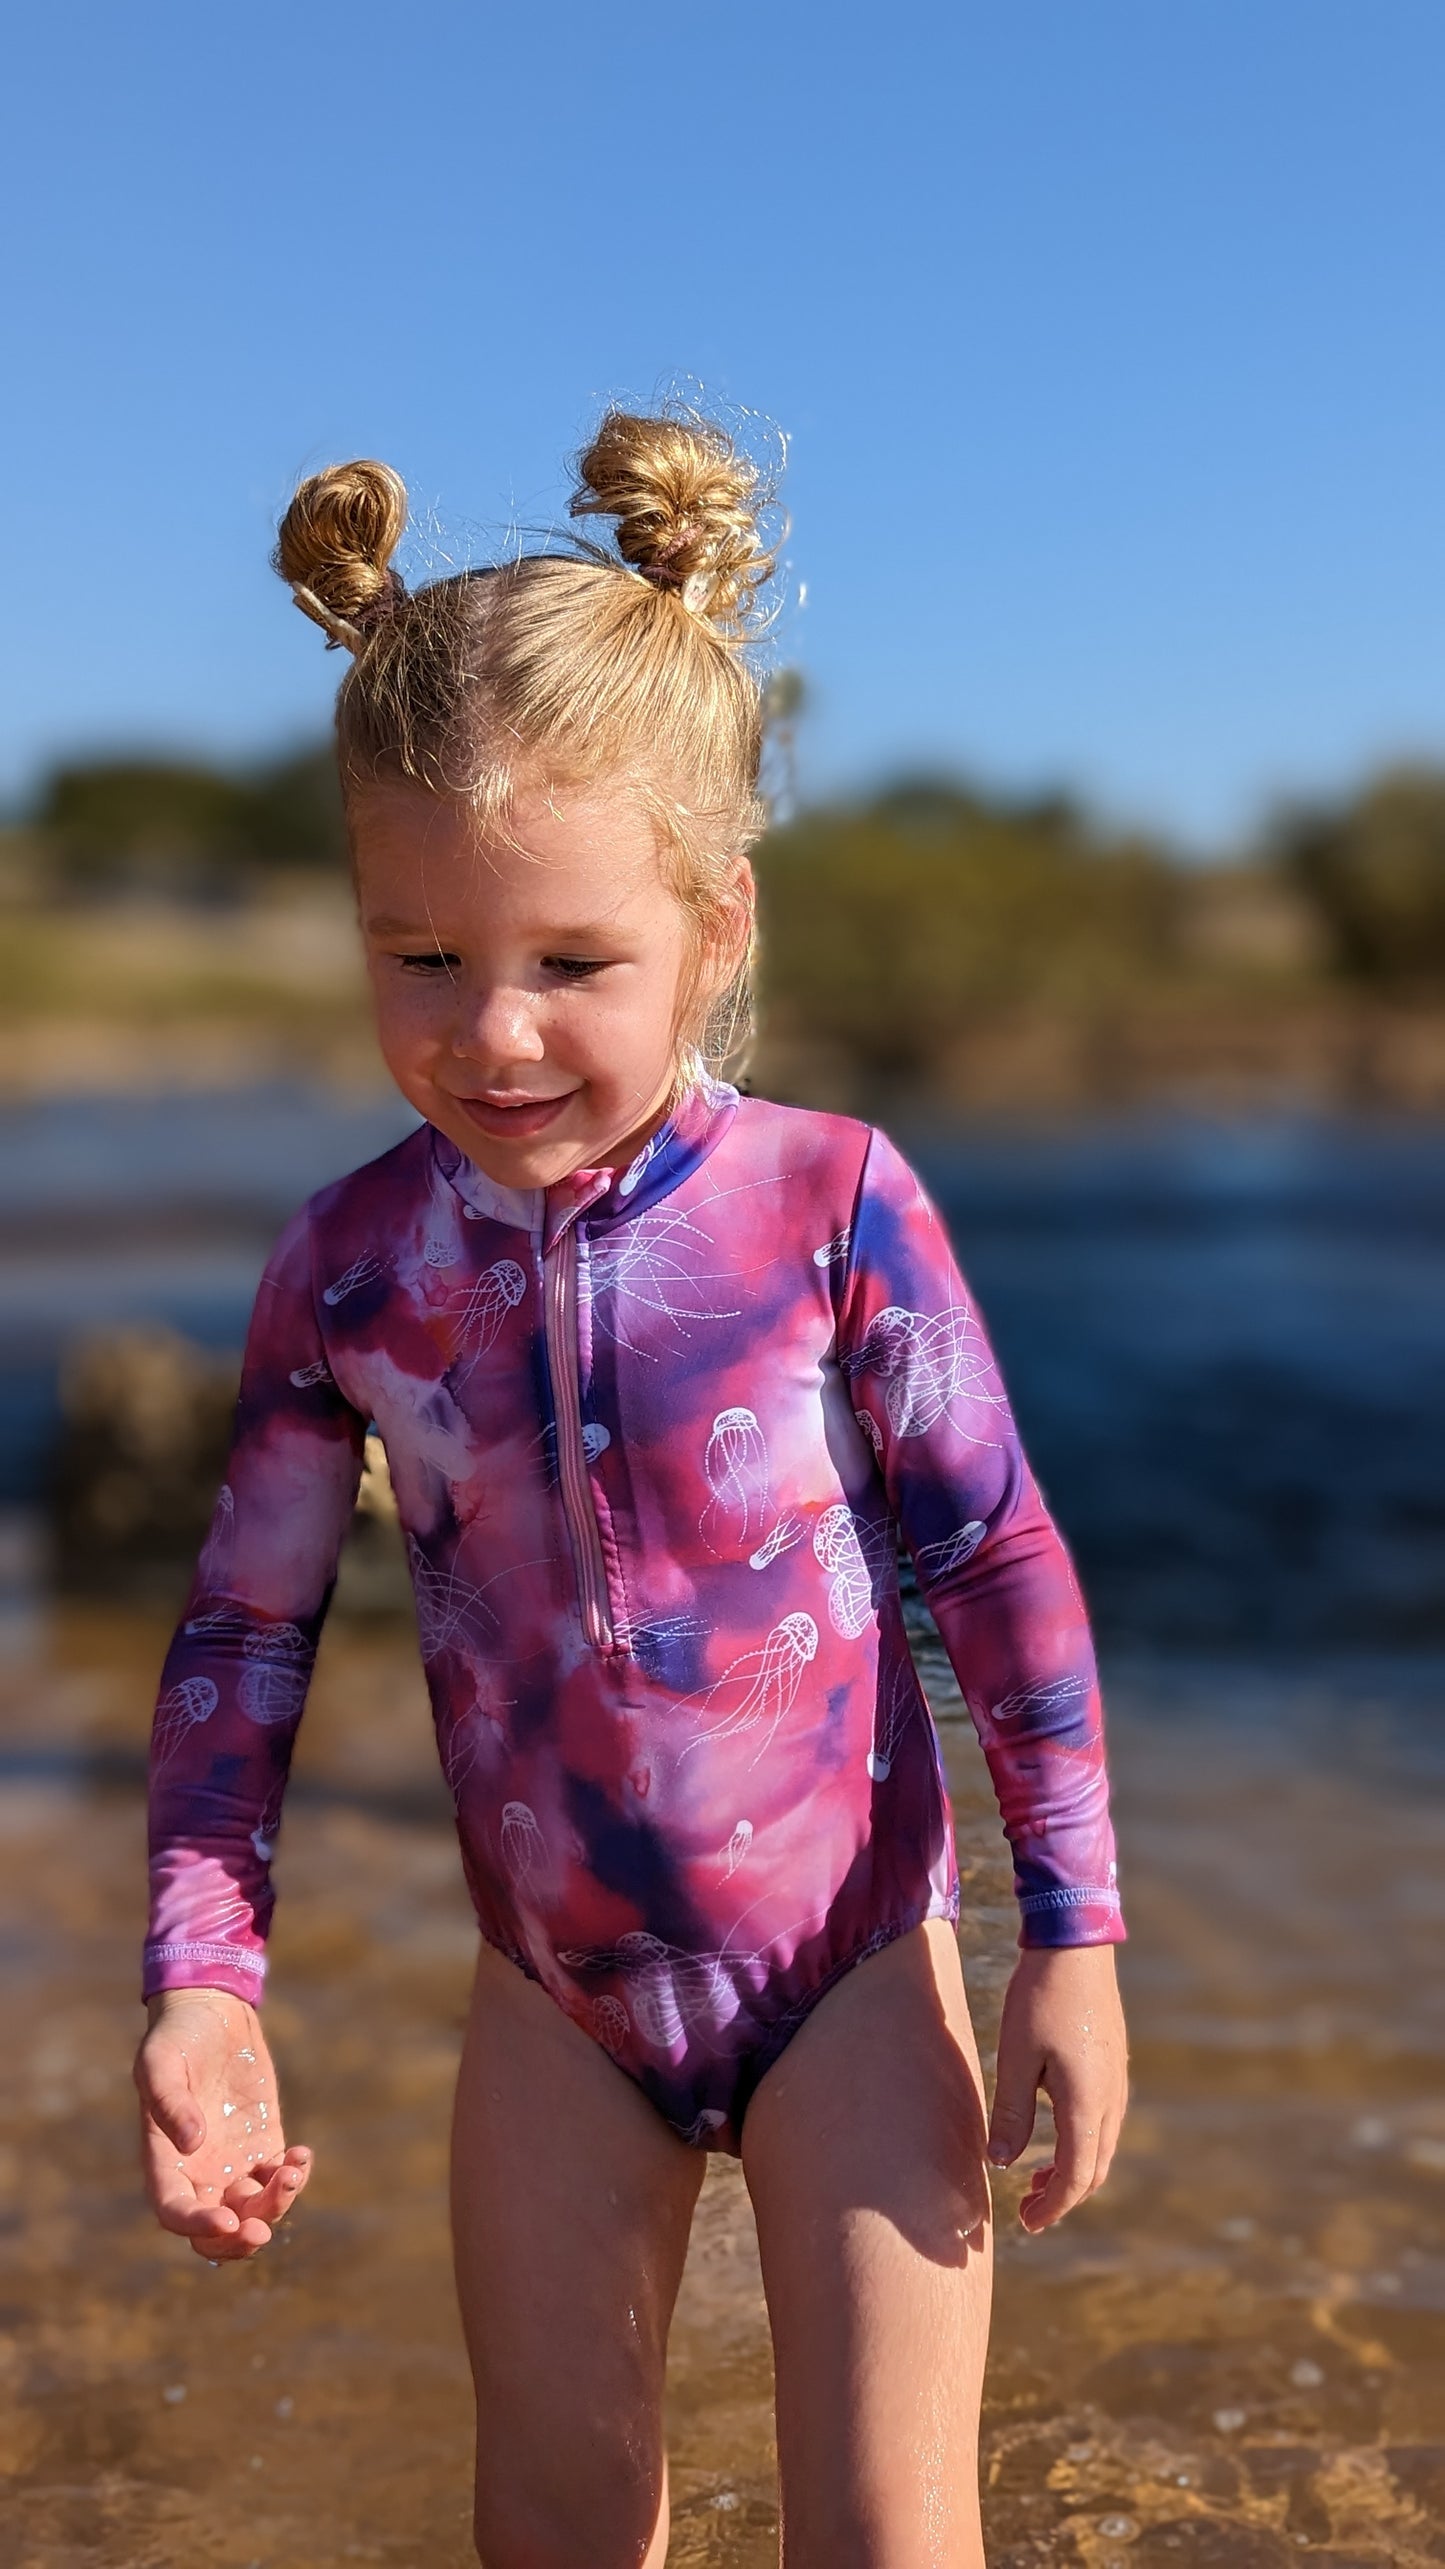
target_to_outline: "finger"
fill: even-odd
[[[224,2203],[203,2204],[188,2179],[177,2178],[173,2184],[162,2182],[152,2194],[153,2208],[162,2227],[176,2234],[188,2237],[194,2242],[222,2242],[234,2236],[241,2224],[236,2212]]]
[[[1011,2165],[1031,2141],[1037,2113],[1037,2067],[1031,2059],[1027,2065],[1005,2059],[1001,2047],[985,2155],[995,2167]]]
[[[212,2240],[193,2238],[191,2244],[193,2249],[215,2265],[231,2262],[243,2262],[255,2256],[271,2239],[272,2231],[265,2222],[252,2217],[240,2220],[237,2230],[222,2239]]]
[[[202,2146],[206,2133],[206,2119],[190,2088],[189,2064],[178,2046],[147,2042],[137,2056],[134,2075],[144,2109],[182,2156],[191,2156]]]
[[[1034,2230],[1049,2226],[1086,2197],[1091,2190],[1092,2164],[1084,2165],[1077,2158],[1070,2160],[1061,2152],[1045,2167],[1033,2171],[1030,2190],[1019,2205],[1019,2216],[1025,2227]]]
[[[228,2190],[226,2199],[248,2213],[270,2224],[279,2221],[303,2188],[311,2172],[312,2154],[304,2145],[293,2145],[280,2160],[258,2163],[245,2178]],[[243,2198],[240,2189],[248,2184],[257,2190]]]

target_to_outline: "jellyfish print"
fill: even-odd
[[[882,1526],[839,1503],[826,1509],[814,1529],[813,1552],[831,1579],[828,1598],[829,1618],[835,1630],[845,1638],[858,1638],[874,1618],[876,1606],[895,1576],[896,1556],[891,1522]]]
[[[161,1695],[154,1717],[152,1755],[157,1768],[165,1765],[194,1727],[209,1720],[219,1701],[218,1687],[206,1676],[195,1675],[182,1680]]]
[[[494,1344],[507,1314],[518,1306],[526,1292],[526,1273],[514,1259],[503,1259],[488,1267],[466,1290],[459,1313],[460,1327],[466,1334],[465,1360],[458,1368],[459,1378],[465,1379],[481,1356]]]
[[[546,1842],[535,1814],[527,1802],[510,1801],[504,1805],[501,1819],[500,1842],[502,1859],[507,1871],[520,1890],[526,1891],[538,1869],[545,1866],[547,1856]]]
[[[739,1317],[739,1306],[714,1308],[707,1297],[707,1263],[717,1255],[714,1240],[681,1210],[641,1212],[628,1221],[599,1231],[589,1244],[594,1327],[626,1351],[657,1362],[655,1352],[637,1344],[636,1332],[646,1331],[652,1322],[663,1321],[685,1342],[693,1335],[689,1324]]]
[[[674,2122],[672,2127],[683,2141],[693,2147],[705,2146],[709,2136],[720,2129],[726,2123],[727,2117],[723,2109],[705,2108],[700,2111],[689,2126]]]
[[[754,1835],[754,1825],[750,1820],[744,1819],[738,1822],[733,1830],[722,1859],[726,1878],[731,1879],[747,1856],[751,1848]]]
[[[711,1495],[699,1519],[699,1532],[709,1549],[719,1558],[747,1552],[757,1543],[772,1512],[768,1491],[769,1465],[765,1439],[754,1411],[739,1405],[722,1410],[714,1418],[703,1457],[703,1475]]]
[[[332,1380],[330,1368],[325,1358],[319,1358],[303,1366],[293,1369],[289,1375],[289,1383],[298,1390],[315,1387]]]
[[[666,1132],[666,1125],[659,1127],[648,1139],[617,1182],[617,1191],[620,1197],[630,1196],[635,1190],[651,1161],[663,1143]]]
[[[919,1696],[916,1675],[911,1662],[896,1662],[888,1671],[880,1668],[872,1744],[866,1760],[866,1770],[871,1780],[881,1783],[889,1779],[901,1739],[909,1721],[919,1709]]]
[[[503,1745],[503,1729],[494,1714],[474,1706],[459,1715],[448,1725],[440,1750],[443,1771],[454,1800],[459,1800],[466,1784],[490,1751],[495,1751]]]
[[[1007,1401],[976,1318],[966,1306],[951,1307],[933,1316],[891,1305],[874,1316],[860,1345],[844,1359],[844,1370],[851,1375],[869,1372],[881,1381],[890,1425],[898,1437],[918,1437],[945,1419],[972,1443],[997,1443],[1000,1438],[987,1434],[988,1427],[1003,1427],[1008,1417]]]
[[[796,1697],[805,1671],[817,1654],[819,1635],[814,1618],[803,1612],[792,1612],[775,1625],[762,1645],[738,1655],[718,1679],[693,1699],[705,1716],[715,1714],[678,1753],[683,1758],[699,1747],[767,1725],[751,1764],[759,1762]]]
[[[653,1684],[680,1691],[687,1671],[696,1664],[695,1646],[706,1639],[712,1629],[705,1619],[694,1614],[679,1613],[668,1616],[653,1617],[633,1626],[632,1637],[634,1654],[644,1674]]]
[[[489,1643],[496,1635],[499,1621],[482,1588],[468,1582],[453,1568],[444,1570],[431,1562],[414,1535],[407,1534],[407,1549],[416,1609],[419,1642],[423,1659],[429,1661],[451,1648]]]
[[[839,1230],[828,1242],[812,1251],[812,1259],[815,1266],[825,1269],[830,1267],[846,1265],[851,1241],[851,1224]]]
[[[590,2031],[601,2046],[616,2058],[625,2050],[631,2030],[631,2019],[626,2005],[614,1995],[605,1995],[592,2001],[589,2010]]]
[[[759,1548],[749,1555],[749,1566],[756,1571],[762,1571],[804,1537],[807,1529],[803,1520],[796,1517],[787,1517],[778,1521]]]
[[[972,1558],[989,1530],[984,1520],[970,1520],[959,1527],[950,1535],[920,1548],[915,1564],[924,1587],[933,1586]]]
[[[457,1264],[458,1254],[456,1245],[453,1239],[433,1235],[426,1240],[422,1253],[423,1263],[432,1270],[437,1270]]]
[[[275,1624],[249,1627],[242,1647],[246,1658],[254,1660],[278,1660],[295,1662],[307,1656],[311,1645],[306,1634],[295,1622],[286,1621]]]
[[[369,1253],[362,1253],[341,1275],[323,1289],[322,1299],[329,1307],[337,1307],[357,1291],[376,1280],[384,1273],[386,1262]]]
[[[242,1669],[236,1697],[243,1715],[260,1728],[274,1727],[295,1721],[301,1714],[307,1690],[307,1669],[282,1661],[262,1660],[249,1661]]]
[[[856,1422],[878,1459],[882,1461],[883,1441],[881,1429],[870,1411],[865,1408],[857,1408],[853,1413]]]
[[[1051,1680],[1042,1680],[1014,1689],[990,1708],[991,1719],[996,1723],[1021,1721],[1031,1725],[1048,1726],[1048,1717],[1068,1710],[1087,1701],[1092,1691],[1089,1677],[1076,1673]]]
[[[582,1442],[587,1461],[594,1461],[607,1450],[611,1442],[610,1432],[602,1422],[588,1421],[582,1426]]]

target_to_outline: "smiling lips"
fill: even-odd
[[[575,1090],[540,1098],[519,1098],[514,1102],[503,1103],[483,1097],[459,1096],[454,1102],[488,1135],[528,1137],[542,1130],[551,1122]]]

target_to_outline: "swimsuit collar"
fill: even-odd
[[[647,1209],[674,1190],[713,1151],[729,1129],[741,1098],[736,1086],[703,1070],[683,1088],[666,1117],[627,1168],[580,1168],[546,1189],[511,1189],[496,1182],[435,1126],[428,1126],[435,1161],[471,1215],[542,1233],[544,1249],[583,1211],[592,1225],[626,1219]]]

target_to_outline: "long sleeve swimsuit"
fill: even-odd
[[[250,1324],[228,1474],[162,1674],[153,1730],[146,1992],[201,1983],[259,1999],[272,1904],[269,1872],[291,1752],[373,1421],[385,1446],[411,1568],[420,1646],[480,1932],[606,2049],[686,2139],[736,2153],[748,2097],[818,1998],[849,1966],[927,1918],[958,1916],[959,1883],[937,1732],[907,1642],[898,1581],[900,1530],[983,1746],[1012,1854],[1022,1947],[1123,1941],[1100,1700],[1088,1621],[1068,1553],[1034,1482],[989,1345],[934,1205],[882,1130],[849,1116],[782,1106],[705,1076],[682,1093],[630,1167],[587,1169],[535,1192],[500,1187],[431,1124],[313,1196],[287,1224],[266,1267]]]

